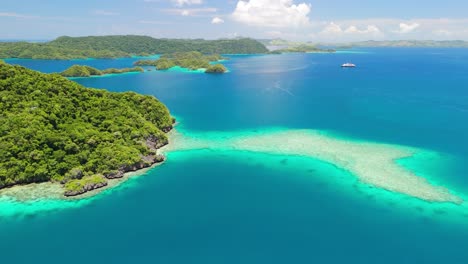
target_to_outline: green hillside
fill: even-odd
[[[61,59],[84,58],[106,58],[129,57],[133,55],[144,56],[152,54],[165,54],[177,52],[183,52],[196,51],[206,54],[245,54],[266,53],[268,51],[264,45],[257,41],[249,38],[235,39],[206,40],[200,39],[156,39],[148,36],[124,35],[120,36],[103,36],[71,37],[63,36],[49,42],[43,43],[12,42],[0,43],[0,58],[21,58],[44,59]]]
[[[166,132],[172,128],[173,121],[167,108],[154,97],[141,95],[132,92],[114,93],[103,90],[86,88],[57,74],[44,74],[18,66],[12,66],[1,62],[0,70],[0,188],[15,185],[35,182],[56,181],[67,183],[71,196],[100,185],[108,178],[113,178],[127,171],[134,170],[150,165],[162,159],[156,153],[156,149],[167,143]]]

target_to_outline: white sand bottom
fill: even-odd
[[[447,202],[459,204],[463,203],[463,199],[453,194],[446,188],[432,184],[426,179],[397,164],[397,160],[410,157],[417,153],[426,151],[420,149],[394,145],[351,140],[335,137],[323,132],[311,130],[268,130],[253,132],[232,132],[188,133],[173,132],[171,143],[164,151],[199,149],[222,149],[239,150],[287,155],[294,155],[309,156],[335,165],[352,173],[362,182],[387,190],[404,194],[431,202]]]

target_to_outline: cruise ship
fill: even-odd
[[[357,66],[356,65],[352,63],[345,63],[340,66],[342,67],[349,68],[353,68]]]

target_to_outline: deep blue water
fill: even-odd
[[[363,197],[345,192],[324,179],[330,178],[348,180],[341,171],[307,159],[291,158],[285,167],[280,162],[286,158],[258,154],[193,151],[188,153],[173,153],[166,164],[143,177],[135,179],[133,183],[86,206],[23,218],[0,219],[0,252],[5,263],[83,263],[330,263],[468,263],[468,228],[442,222],[417,213],[405,214],[391,203],[386,206],[375,202],[379,197]],[[85,86],[118,91],[132,91],[154,95],[164,102],[179,119],[184,129],[196,131],[255,129],[274,127],[322,129],[366,140],[419,147],[453,156],[454,162],[439,179],[468,195],[468,63],[468,49],[369,49],[359,54],[303,54],[256,56],[233,56],[225,64],[232,72],[218,76],[204,74],[169,72],[150,72],[99,78],[74,79]],[[78,63],[101,68],[130,67],[135,58],[112,60],[48,61],[38,60],[13,60],[7,61],[45,72],[56,72]],[[349,61],[359,65],[354,69],[341,69],[339,65]]]

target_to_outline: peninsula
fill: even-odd
[[[179,52],[171,54],[164,55],[160,58],[156,60],[141,60],[134,63],[134,65],[139,66],[155,66],[157,70],[167,70],[171,68],[176,66],[187,69],[192,70],[204,70],[205,73],[223,73],[228,70],[221,64],[213,64],[211,63],[228,59],[223,57],[218,54],[204,55],[199,52],[193,51],[191,52]]]
[[[18,66],[13,66],[0,61],[0,116],[2,120],[0,127],[0,189],[22,184],[46,182],[59,182],[63,184],[65,196],[75,196],[106,185],[108,180],[121,177],[127,172],[141,169],[163,161],[164,157],[158,153],[158,149],[169,142],[165,133],[171,130],[174,122],[166,106],[153,97],[141,95],[132,92],[114,93],[103,90],[86,88],[57,74],[44,74]]]
[[[185,52],[196,51],[206,54],[211,54],[215,53],[224,54],[248,54],[267,53],[268,51],[263,44],[255,40],[247,38],[225,39],[214,40],[192,39],[158,39],[147,36],[127,35],[113,35],[115,36],[60,37],[52,41],[43,43],[15,42],[0,42],[0,58],[50,59],[65,59],[108,58],[113,58],[137,56],[147,56],[153,54],[168,54],[176,52]]]
[[[103,70],[101,70],[85,65],[74,65],[59,74],[65,77],[84,77],[99,76],[109,74],[118,74],[132,72],[144,72],[144,69],[140,67],[126,68],[121,69],[111,68]]]

